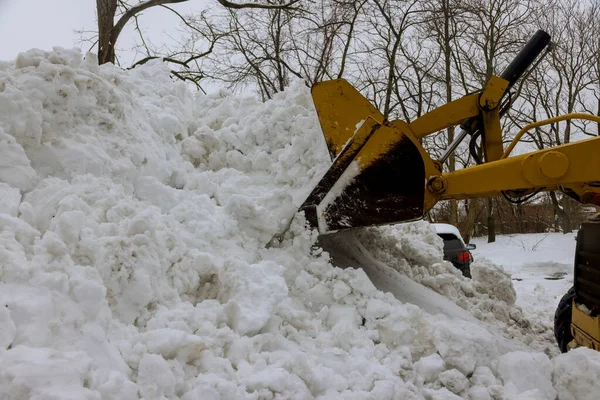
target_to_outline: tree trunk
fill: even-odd
[[[561,225],[562,230],[564,234],[571,232],[571,222],[569,216],[565,211],[560,205],[554,191],[551,191],[550,195],[555,213],[559,217]]]
[[[99,36],[98,41],[98,60],[100,65],[110,62],[110,63],[114,63],[115,59],[115,50],[113,38],[113,34],[114,21],[117,5],[117,0],[96,0],[97,6],[97,12]]]
[[[488,243],[492,243],[495,242],[496,238],[496,233],[495,220],[494,213],[493,202],[492,198],[488,198],[487,208],[488,216],[487,214],[488,236]]]
[[[475,224],[475,221],[477,214],[479,199],[464,200],[468,203],[467,218],[465,226],[461,234],[465,242],[465,243],[469,243],[472,236],[473,229]]]
[[[600,99],[597,103],[597,111],[596,115],[599,116],[600,116]],[[600,122],[598,122],[597,125],[597,130],[596,134],[600,136]],[[600,87],[600,79],[598,82],[598,86]]]
[[[393,92],[394,74],[394,69],[396,61],[396,57],[399,46],[401,42],[401,35],[399,32],[395,38],[395,42],[389,60],[389,67],[387,85],[384,110],[384,118],[387,120],[389,117],[390,113],[391,97]]]
[[[516,209],[518,225],[518,232],[525,232],[525,224],[524,222],[525,220],[524,216],[523,207],[521,203],[519,203],[515,205]]]
[[[449,0],[443,0],[442,5],[444,17],[443,47],[445,67],[445,79],[446,103],[450,103],[452,100],[452,78],[451,74],[452,50],[452,43],[450,33],[450,22],[451,17],[450,12]],[[458,205],[457,200],[453,199],[450,202],[450,224],[457,226],[458,224]],[[456,157],[454,153],[449,156],[448,163],[448,170],[453,173],[456,169]],[[447,128],[447,133],[448,147],[454,140],[455,129],[453,126]]]
[[[457,200],[451,200],[450,203],[450,216],[449,220],[450,224],[455,225],[453,226],[458,226],[458,204]]]
[[[572,219],[573,215],[572,213],[573,205],[570,197],[566,196],[563,195],[563,208],[566,218],[567,223],[564,226],[564,232],[562,233],[566,234],[572,232],[572,228],[573,224]]]

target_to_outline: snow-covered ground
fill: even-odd
[[[182,84],[171,82],[168,69],[158,61],[127,72],[110,65],[98,66],[94,57],[60,49],[47,52],[33,50],[0,65],[0,399],[420,399],[595,399],[600,387],[600,354],[583,348],[559,356],[551,352],[547,340],[538,338],[532,318],[519,305],[510,277],[498,266],[483,260],[473,264],[473,280],[467,279],[442,260],[440,240],[425,222],[362,231],[353,249],[386,272],[392,289],[398,273],[440,295],[435,305],[466,310],[465,317],[440,315],[378,290],[363,269],[333,267],[329,254],[315,246],[316,237],[296,218],[281,246],[267,249],[264,244],[285,224],[331,163],[307,87],[296,83],[267,103],[222,92],[208,96],[194,95]],[[426,292],[416,289],[414,299]]]
[[[487,238],[475,238],[470,241],[478,246],[473,252],[475,259],[485,258],[503,267],[512,277],[514,287],[517,293],[517,304],[524,308],[536,310],[545,314],[548,318],[552,318],[557,305],[560,299],[569,289],[573,284],[573,266],[575,251],[575,232],[568,234],[556,233],[500,235],[494,243],[487,243]]]

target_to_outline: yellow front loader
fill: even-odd
[[[570,114],[530,124],[517,133],[508,147],[504,148],[500,120],[510,105],[509,90],[550,45],[550,35],[539,30],[500,76],[491,76],[482,90],[446,104],[410,122],[398,120],[389,121],[366,99],[346,81],[341,79],[322,82],[313,86],[312,94],[322,129],[332,160],[332,165],[300,208],[310,226],[322,235],[348,229],[419,220],[441,200],[477,198],[502,195],[514,201],[545,191],[558,190],[580,202],[600,205],[600,137],[593,138],[520,155],[510,154],[524,133],[533,128],[569,119],[586,119],[600,123],[600,117],[586,114]],[[600,223],[591,221],[583,224],[578,236],[578,254],[576,258],[574,288],[565,297],[556,313],[555,332],[561,350],[566,351],[569,344],[600,348],[600,258]],[[419,142],[423,138],[451,126],[463,128],[439,161],[432,159]],[[443,173],[443,163],[466,137],[470,142],[470,151],[477,164],[454,172]],[[479,139],[482,151],[477,151]]]

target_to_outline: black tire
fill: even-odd
[[[573,286],[561,299],[556,310],[554,320],[554,333],[558,346],[562,353],[566,353],[568,350],[568,345],[573,339],[570,328],[572,319],[572,303],[575,296],[575,289]]]

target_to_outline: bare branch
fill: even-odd
[[[291,8],[295,4],[301,0],[292,0],[291,2],[281,5],[253,3],[239,3],[231,2],[227,0],[217,0],[221,5],[227,8],[234,9],[269,9],[274,10],[283,9],[287,9]]]
[[[118,21],[114,26],[111,32],[112,42],[115,43],[121,32],[124,27],[130,19],[139,13],[151,7],[159,5],[181,3],[189,0],[149,0],[131,7],[120,17]]]

